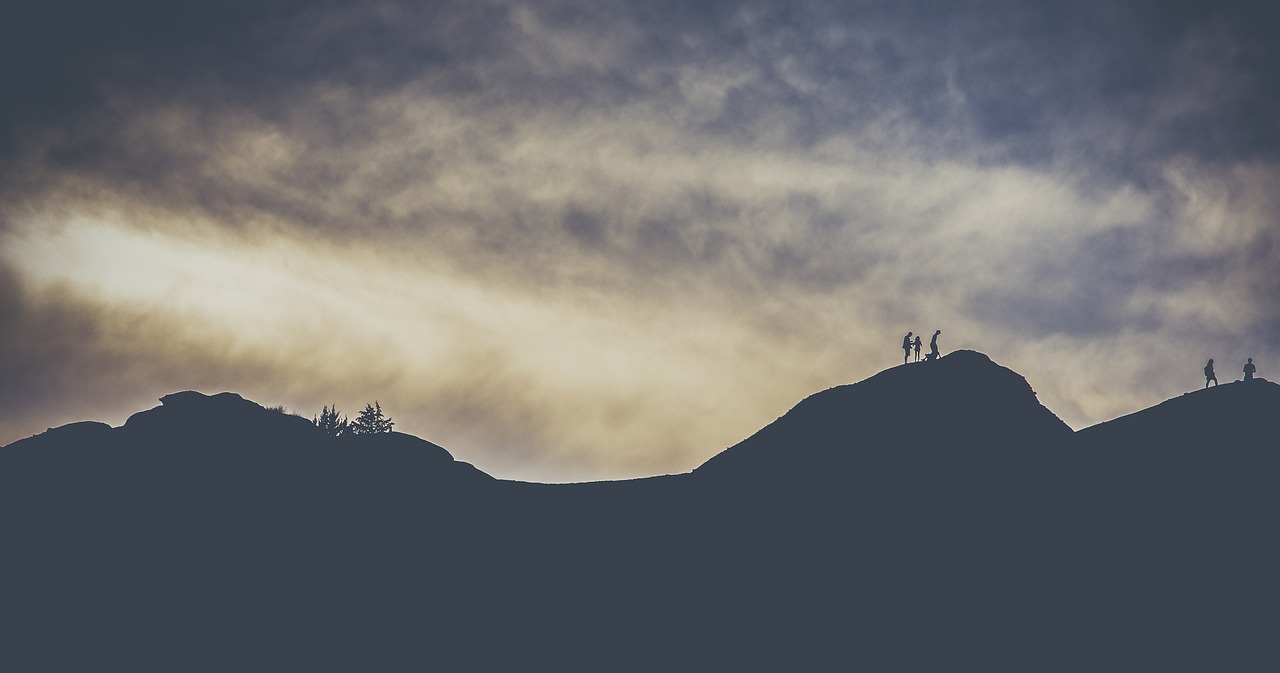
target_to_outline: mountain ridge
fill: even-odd
[[[780,423],[794,425],[796,421],[832,413],[834,406],[850,409],[876,401],[876,395],[887,393],[904,409],[912,402],[909,395],[918,395],[925,407],[951,395],[965,393],[959,377],[977,374],[1000,380],[1002,400],[1041,416],[1042,430],[1048,434],[1070,432],[1070,428],[1039,403],[1025,378],[993,362],[984,354],[972,351],[955,351],[935,363],[916,363],[889,368],[856,383],[842,385],[808,396],[782,416],[724,452],[714,455],[692,472],[705,473],[715,471],[719,462],[724,462],[724,453],[758,441],[756,435],[772,433]],[[73,432],[102,439],[106,431],[124,430],[130,433],[150,424],[158,424],[170,432],[181,432],[185,423],[206,426],[205,432],[219,429],[212,418],[221,417],[220,425],[241,423],[251,425],[254,431],[270,433],[294,431],[311,441],[322,435],[306,418],[273,411],[233,393],[204,394],[188,390],[160,397],[161,406],[134,413],[119,428],[93,421],[83,421],[54,428],[28,438],[16,440],[0,449],[19,446],[47,435],[64,438]],[[453,455],[446,449],[421,438],[414,438],[452,459]],[[937,374],[946,375],[939,390],[928,385],[929,376],[938,384]],[[942,420],[957,416],[955,411],[943,411]],[[907,417],[891,413],[897,421],[907,421]],[[844,415],[845,409],[836,408],[836,415]],[[393,431],[394,436],[411,437]],[[935,421],[938,409],[933,409]]]
[[[977,353],[959,351],[932,363],[892,368],[856,384],[824,390],[692,472],[627,481],[555,485],[496,480],[423,439],[397,433],[340,439],[326,436],[307,420],[270,410],[234,394],[175,393],[116,428],[92,422],[63,426],[0,448],[1,628],[8,638],[0,666],[8,670],[211,670],[494,669],[893,670],[1271,669],[1280,664],[1271,646],[1280,548],[1265,532],[1280,503],[1274,417],[1277,385],[1264,382],[1189,395],[1075,434],[1040,403],[1024,378]]]
[[[1070,437],[1092,440],[1118,432],[1133,422],[1156,416],[1177,424],[1188,419],[1186,404],[1207,404],[1206,395],[1230,396],[1231,402],[1214,404],[1214,414],[1235,421],[1247,421],[1249,414],[1261,414],[1280,397],[1280,385],[1261,379],[1188,392],[1150,407],[1074,431],[1042,404],[1025,378],[977,351],[957,350],[932,363],[914,363],[895,366],[858,381],[814,393],[747,438],[711,456],[687,474],[706,476],[735,470],[728,464],[811,457],[794,448],[824,448],[834,454],[857,449],[875,450],[898,446],[916,446],[939,440],[920,431],[922,427],[941,425],[954,437],[1005,450],[1015,443],[1060,445]],[[272,410],[232,392],[206,394],[189,390],[162,395],[159,407],[135,412],[118,428],[96,421],[76,421],[8,444],[0,450],[47,442],[126,440],[130,434],[157,429],[176,436],[195,428],[227,440],[248,431],[283,440],[327,441],[311,421],[299,416]],[[452,461],[486,473],[458,460],[445,448],[416,436],[393,431],[386,436],[349,436],[338,440],[352,446],[377,443],[415,446],[443,461]],[[779,445],[790,447],[785,455],[760,456],[759,446],[775,452]],[[655,475],[597,483],[644,480],[671,475]],[[1233,406],[1243,413],[1227,414]],[[769,466],[776,476],[779,464]]]

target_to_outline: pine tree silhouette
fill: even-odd
[[[373,405],[366,404],[365,408],[355,420],[350,423],[350,432],[357,435],[386,433],[391,432],[394,424],[390,417],[385,417],[379,403],[375,401]]]
[[[350,425],[345,416],[341,416],[334,405],[333,409],[326,405],[318,418],[312,419],[318,428],[327,435],[337,437],[346,435],[351,432]]]

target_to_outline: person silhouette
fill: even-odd
[[[1205,388],[1207,389],[1211,380],[1216,387],[1218,383],[1214,369],[1214,361],[1211,357],[1204,368],[1204,374],[1206,378]]]
[[[1252,358],[1248,358],[1248,362],[1244,366],[1243,370],[1244,376],[1244,381],[1250,381],[1254,380],[1254,374],[1256,371],[1256,367],[1252,362]]]
[[[913,343],[915,359],[916,362],[919,362],[921,353],[922,345],[922,341],[920,336],[916,335]]]
[[[940,329],[933,334],[930,343],[930,353],[928,359],[936,361],[939,357],[939,351],[937,343],[938,336],[942,333]]]
[[[904,337],[902,344],[902,347],[904,351],[904,364],[906,364],[911,354],[912,342],[911,337],[913,336],[913,332],[909,331]]]

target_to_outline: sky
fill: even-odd
[[[774,420],[806,395],[899,365],[901,336],[942,329],[941,350],[976,349],[1027,377],[1044,404],[1077,430],[1200,387],[1208,357],[1225,383],[1252,357],[1262,378],[1280,378],[1280,14],[1272,2],[793,2],[489,2],[174,2],[54,0],[1,10],[0,39],[0,445],[79,419],[118,424],[172,391],[231,392],[311,418],[329,403],[351,416],[375,399],[402,430],[430,440],[497,477],[553,482],[637,477],[687,471]]]

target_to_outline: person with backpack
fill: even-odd
[[[1218,383],[1214,369],[1214,361],[1211,357],[1204,368],[1204,374],[1206,378],[1205,388],[1207,389],[1211,380],[1216,387]]]

